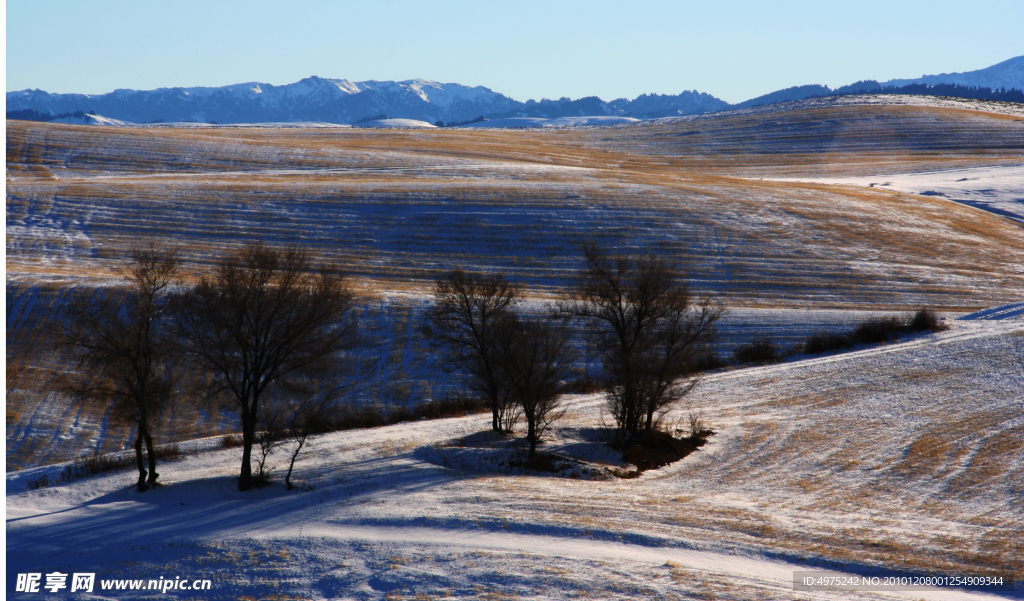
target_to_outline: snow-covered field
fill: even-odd
[[[982,167],[883,175],[820,179],[780,178],[776,181],[796,181],[878,188],[918,195],[941,197],[956,202],[979,208],[1019,221],[1024,222],[1024,164],[1002,166]]]
[[[176,591],[179,598],[439,599],[444,598],[544,599],[601,598],[832,599],[836,598],[991,599],[996,597],[965,590],[841,593],[793,591],[793,571],[827,569],[847,573],[870,568],[917,574],[1021,574],[1024,552],[1019,534],[1024,525],[1024,305],[1005,310],[956,320],[949,331],[847,354],[709,376],[689,400],[717,432],[705,448],[678,463],[623,481],[475,470],[470,448],[459,448],[457,439],[485,430],[487,418],[475,416],[335,433],[319,437],[297,466],[301,490],[286,492],[281,482],[243,494],[233,490],[240,449],[211,449],[160,466],[162,487],[139,495],[128,470],[32,489],[27,484],[60,466],[31,469],[7,475],[7,572],[96,572],[98,582],[113,579],[211,579],[211,590],[199,594]],[[570,397],[569,411],[546,450],[603,461],[592,449],[602,417],[599,395]],[[143,593],[98,592],[97,598],[144,597]],[[455,452],[461,458],[452,469],[441,464]],[[276,458],[278,481],[286,457]],[[1021,598],[1020,589],[998,594]]]

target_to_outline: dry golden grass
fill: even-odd
[[[984,438],[975,451],[966,469],[953,478],[950,488],[954,493],[968,495],[980,494],[984,489],[983,485],[1008,474],[1024,455],[1024,428],[1019,426],[1000,431]],[[1017,478],[1021,479],[1021,468],[1017,465]]]
[[[940,478],[955,471],[964,458],[987,432],[1003,423],[1024,415],[1020,409],[1015,410],[1011,408],[991,411],[964,411],[958,414],[944,415],[911,442],[904,458],[893,466],[893,473],[905,477],[918,478],[923,477]],[[977,484],[990,478],[1001,470],[1006,471],[1014,450],[1024,449],[1023,428],[1012,428],[985,438],[967,470],[957,478],[959,488],[964,488],[968,483]]]

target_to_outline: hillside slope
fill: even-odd
[[[338,262],[349,272],[367,310],[394,316],[370,320],[388,342],[370,358],[381,404],[415,402],[444,392],[408,331],[435,275],[455,267],[506,272],[542,300],[557,296],[580,265],[579,244],[591,238],[623,251],[649,247],[683,263],[697,292],[712,292],[733,309],[836,309],[893,312],[927,306],[957,313],[1024,297],[1024,235],[1019,223],[936,196],[819,183],[844,178],[940,169],[993,167],[1024,163],[1024,117],[979,111],[985,104],[856,104],[848,98],[842,103],[809,103],[634,125],[558,130],[359,130],[312,128],[114,128],[9,122],[7,133],[7,455],[10,466],[30,466],[123,447],[128,430],[107,421],[108,411],[77,408],[54,386],[68,363],[48,346],[60,326],[61,304],[75,286],[91,295],[116,281],[129,248],[141,242],[182,246],[189,276],[206,272],[215,256],[255,239],[278,245],[296,242]],[[219,433],[232,426],[232,417],[190,412],[184,430],[164,433],[171,440]],[[806,324],[828,323],[791,315],[770,331],[789,345],[808,333]],[[735,330],[759,336],[759,329],[740,322]],[[852,323],[856,318],[838,316],[835,323]]]
[[[679,463],[626,480],[495,472],[472,459],[489,451],[462,438],[487,429],[487,416],[477,416],[323,435],[297,466],[301,489],[288,493],[280,483],[244,494],[233,490],[239,449],[214,450],[161,465],[163,487],[141,494],[134,491],[130,472],[113,473],[31,490],[30,483],[61,468],[37,468],[7,476],[8,572],[95,571],[100,579],[211,579],[210,600],[275,595],[308,598],[471,598],[513,596],[532,599],[611,598],[835,599],[836,593],[793,591],[794,569],[893,570],[908,574],[1017,575],[1024,569],[1024,549],[1018,535],[1024,525],[1024,414],[1022,410],[1024,325],[1020,306],[957,320],[950,331],[851,354],[709,376],[690,399],[717,432],[707,447]],[[578,396],[543,450],[594,458],[602,405],[598,396]],[[846,594],[841,598],[991,599],[963,589]],[[442,467],[445,456],[462,457],[455,467]],[[276,458],[278,478],[286,457]],[[686,407],[668,420],[685,418]]]
[[[925,169],[1020,163],[1024,150],[1024,128],[1013,117],[959,110],[877,105],[861,105],[747,114],[574,131],[217,129],[126,129],[11,122],[8,131],[7,263],[9,282],[42,278],[110,278],[129,246],[141,237],[186,247],[195,270],[203,270],[211,255],[257,238],[278,245],[300,240],[341,263],[369,289],[420,288],[436,274],[457,265],[505,272],[541,290],[557,290],[580,262],[576,248],[593,236],[613,248],[653,247],[684,262],[697,289],[718,292],[729,304],[882,308],[927,304],[954,310],[1014,299],[1024,286],[1024,245],[1018,224],[938,198],[813,184],[754,181],[750,178],[916,171]]]

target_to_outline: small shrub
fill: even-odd
[[[135,455],[95,455],[75,462],[65,467],[61,476],[62,481],[68,482],[87,475],[93,475],[105,472],[131,468],[135,465]]]
[[[696,372],[704,372],[727,367],[729,363],[715,352],[711,351],[698,355],[693,359],[692,370]]]
[[[463,395],[448,395],[443,399],[436,401],[431,401],[414,406],[411,410],[411,418],[416,419],[436,419],[440,418],[464,416],[489,410],[490,406],[489,402],[479,398]]]
[[[872,318],[859,324],[852,334],[852,338],[858,343],[865,344],[876,344],[899,339],[899,334],[906,331],[906,326],[899,318],[895,317],[884,317]]]
[[[601,380],[594,377],[585,370],[579,370],[575,375],[575,377],[569,380],[564,386],[563,391],[567,393],[587,394],[603,390],[603,384]]]
[[[449,417],[460,417],[490,410],[490,402],[471,396],[449,394],[444,399],[427,402],[412,406],[395,407],[388,410],[378,408],[350,409],[337,415],[324,431],[338,431],[354,429],[374,428],[404,422],[417,421],[423,419],[437,419]]]
[[[35,490],[49,486],[50,483],[48,475],[44,474],[37,478],[28,481],[27,485],[29,489]]]
[[[154,448],[154,452],[157,458],[165,461],[168,460],[178,459],[182,454],[180,447],[176,442],[171,444],[163,445]]]
[[[705,426],[703,419],[703,411],[699,411],[695,413],[691,411],[688,416],[690,435],[691,438],[699,437],[709,430]]]
[[[222,447],[226,449],[234,448],[242,446],[243,442],[243,437],[238,434],[230,434],[223,437],[221,441]]]
[[[908,329],[913,332],[928,331],[935,332],[944,331],[949,329],[949,325],[942,322],[937,313],[927,308],[922,307],[912,316],[909,321]]]
[[[136,467],[136,458],[133,452],[128,454],[102,455],[97,454],[74,462],[66,466],[62,471],[60,481],[70,482],[89,475],[94,475],[111,471],[131,469]],[[181,456],[181,452],[177,443],[153,447],[154,455],[161,460],[175,459]]]
[[[341,413],[332,421],[331,430],[336,431],[371,428],[380,427],[389,424],[385,418],[385,414],[382,410],[373,408],[366,408],[359,410],[351,410]],[[400,409],[395,411],[398,413],[405,412],[405,409]]]
[[[253,459],[257,464],[251,476],[251,483],[254,488],[262,488],[268,486],[273,482],[270,476],[270,468],[264,463],[259,463],[258,458],[259,453],[253,453]]]
[[[766,337],[756,339],[752,342],[741,346],[734,350],[733,355],[737,362],[744,363],[752,363],[760,365],[776,363],[782,360],[781,354],[778,347],[773,343],[771,339]]]
[[[831,332],[817,332],[806,339],[803,347],[803,351],[808,354],[817,354],[835,352],[852,347],[853,343],[847,335]]]

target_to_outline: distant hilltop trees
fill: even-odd
[[[973,87],[956,84],[938,84],[934,85],[920,84],[911,84],[903,87],[881,87],[868,93],[881,94],[891,94],[924,95],[1009,102],[1024,103],[1024,91],[1014,88],[1009,89],[1005,88],[995,89],[980,87]],[[851,92],[855,93],[865,93],[863,92]]]
[[[386,120],[389,118],[386,114],[382,113],[375,115],[361,118],[353,122],[353,124],[359,124],[366,123],[372,121],[379,121]]]
[[[833,96],[842,96],[868,94],[932,96],[1010,102],[1024,103],[1024,91],[1014,88],[993,89],[979,86],[974,87],[957,84],[911,84],[903,86],[882,86],[878,81],[864,80],[834,90],[822,85],[799,86],[778,91],[734,105],[734,109],[750,108],[784,102]]]
[[[435,126],[440,127],[455,127],[472,124],[488,121],[484,116],[479,116],[471,120],[456,122],[445,123],[445,122],[440,120],[434,123]]]
[[[91,110],[86,112],[80,110],[72,112],[57,114],[41,113],[31,109],[22,109],[24,110],[7,111],[6,116],[7,119],[30,121],[38,121],[45,122],[63,118],[73,118],[84,119],[86,114],[95,115],[95,112]]]

